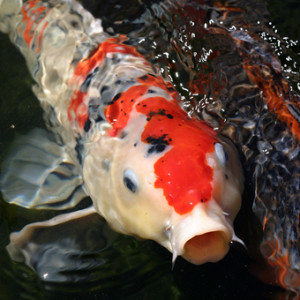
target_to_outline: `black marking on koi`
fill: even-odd
[[[115,95],[112,100],[107,103],[107,105],[111,105],[115,102],[121,97],[122,93],[119,93]],[[122,101],[121,103],[123,103]]]
[[[153,116],[158,115],[165,116],[169,118],[169,119],[173,119],[173,115],[169,114],[166,114],[166,113],[165,109],[161,109],[157,111],[151,111],[148,115],[147,119],[145,120],[150,121]]]
[[[96,124],[98,122],[100,122],[104,120],[99,114],[98,116],[95,120]]]
[[[148,79],[148,75],[142,75],[144,76],[140,77],[140,80],[145,81]]]
[[[149,136],[146,138],[147,143],[154,145],[158,145],[161,144],[165,145],[169,145],[169,143],[170,139],[166,139],[167,135],[168,134],[163,134],[163,135],[159,137]]]
[[[92,72],[88,74],[88,75],[82,84],[80,88],[80,91],[84,93],[87,92],[88,89],[90,85],[92,80],[97,72],[98,72],[99,68],[97,66]]]
[[[148,155],[156,153],[160,153],[164,151],[166,149],[167,145],[165,144],[154,144],[156,145],[151,145],[148,150],[147,153]]]
[[[101,96],[107,89],[108,91],[109,87],[105,85],[101,88],[101,92],[100,90]]]
[[[85,123],[84,126],[84,131],[87,132],[88,132],[91,126],[91,122],[89,118],[88,118]]]
[[[82,143],[80,138],[77,138],[76,141],[75,151],[76,151],[77,158],[80,164],[82,164],[82,157],[84,150],[84,145]]]
[[[118,54],[114,53],[112,58],[109,58],[114,64],[117,64],[121,62],[121,60]],[[106,60],[108,60],[108,56],[107,58],[106,56]]]
[[[127,84],[125,85],[134,84],[136,83],[136,80],[132,78],[128,78],[130,79],[125,79],[123,80],[119,79],[114,82],[115,85],[124,85]]]
[[[78,29],[79,27],[79,23],[76,21],[72,20],[70,23],[70,24],[73,28]]]
[[[116,102],[121,96],[121,93],[117,93],[119,94],[116,94],[112,100],[112,103]]]

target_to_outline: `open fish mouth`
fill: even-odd
[[[185,259],[197,265],[202,264],[208,262],[216,262],[222,259],[226,254],[229,250],[229,242],[227,237],[225,233],[221,231],[214,231],[210,232],[195,236],[187,241],[184,246],[183,251],[183,255]]]
[[[216,262],[222,259],[228,252],[230,247],[230,243],[234,236],[234,231],[232,222],[227,213],[223,211],[223,210],[215,200],[212,199],[206,203],[198,203],[189,215],[180,216],[176,215],[171,222],[173,225],[169,227],[170,235],[170,250],[173,254],[173,264],[179,255],[191,263],[198,265],[210,262]]]

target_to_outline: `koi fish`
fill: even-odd
[[[29,0],[23,3],[19,0],[0,0],[0,30],[9,34],[12,41],[20,50],[36,83],[34,91],[52,125],[51,129],[65,142],[64,148],[49,142],[40,134],[31,135],[26,151],[19,151],[6,163],[1,181],[1,190],[6,201],[28,208],[63,209],[74,207],[87,194],[92,200],[91,207],[59,216],[47,221],[29,224],[22,231],[12,234],[10,247],[22,248],[37,228],[55,225],[96,213],[104,217],[112,228],[121,233],[156,241],[173,253],[173,262],[179,255],[195,265],[218,261],[227,254],[231,240],[240,240],[234,235],[233,222],[241,206],[241,194],[243,190],[243,175],[237,152],[230,141],[220,136],[206,122],[190,117],[181,107],[178,94],[173,86],[162,77],[138,51],[136,47],[128,45],[124,36],[111,37],[103,31],[100,20],[96,19],[77,2]],[[16,183],[24,180],[29,181],[32,187],[22,192]],[[59,180],[63,187],[57,186],[57,179],[65,178],[69,185],[65,189],[63,180]],[[49,166],[47,171],[41,170],[40,162]],[[43,158],[40,153],[53,153]],[[34,168],[31,160],[40,166]],[[59,158],[53,162],[49,156]],[[70,172],[70,164],[75,166]]]

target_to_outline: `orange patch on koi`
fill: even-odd
[[[35,51],[37,54],[40,53],[40,52],[42,48],[42,43],[44,32],[47,27],[50,24],[47,22],[45,22],[42,29],[38,35],[37,34],[36,41],[36,49]]]
[[[87,93],[84,93],[80,91],[77,91],[73,97],[71,98],[71,102],[68,108],[68,117],[70,121],[75,120],[81,128],[83,128],[86,121],[87,121],[88,115],[88,110],[86,106],[83,102],[83,100]],[[73,111],[74,115],[72,113]]]
[[[130,46],[120,43],[126,39],[122,36],[118,38],[110,38],[100,44],[98,48],[92,53],[90,57],[82,59],[78,64],[75,70],[74,75],[76,76],[80,76],[81,78],[85,78],[91,70],[92,70],[101,63],[101,61],[105,58],[108,53],[120,53],[129,54],[138,57],[143,57],[136,49],[135,47]],[[146,59],[145,62],[146,64]]]
[[[22,11],[23,17],[22,21],[27,24],[26,25],[23,35],[24,36],[24,40],[28,45],[30,47],[35,34],[35,30],[33,30],[33,27],[37,28],[38,24],[45,18],[43,18],[37,22],[43,12],[44,12],[48,9],[44,6],[41,6],[34,9],[34,7],[40,3],[42,3],[38,0],[31,0],[33,1],[29,1],[23,6]],[[45,29],[47,26],[44,25],[42,30],[39,34],[39,40],[41,40]]]
[[[113,130],[108,132],[112,136],[116,136],[119,130],[123,129],[127,124],[129,119],[130,113],[133,108],[133,104],[137,101],[139,97],[143,96],[147,92],[150,87],[158,87],[168,92],[173,99],[177,99],[177,93],[170,83],[166,84],[162,78],[151,75],[145,75],[137,80],[140,85],[136,85],[129,88],[128,90],[112,99],[113,103],[106,108],[105,112],[105,116],[108,122],[113,126]],[[117,97],[119,99],[114,99]]]
[[[196,204],[207,201],[211,198],[212,190],[213,170],[206,162],[206,154],[214,151],[214,146],[216,133],[206,124],[201,121],[189,118],[186,112],[185,113],[175,101],[169,101],[160,97],[150,98],[137,104],[137,111],[149,116],[153,110],[159,108],[164,114],[158,113],[153,115],[150,121],[146,124],[145,129],[142,135],[142,141],[146,143],[151,143],[151,139],[155,139],[161,143],[167,145],[174,146],[168,151],[155,163],[154,168],[157,179],[155,183],[155,188],[162,188],[169,205],[173,206],[176,212],[180,214],[184,214],[190,212]]]

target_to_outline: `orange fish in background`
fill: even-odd
[[[201,117],[208,118],[205,113],[213,111],[217,106],[220,113],[217,117],[226,122],[220,122],[220,132],[234,140],[239,151],[244,154],[244,166],[249,184],[249,188],[253,189],[252,208],[261,225],[262,231],[262,239],[258,245],[266,263],[263,267],[261,262],[255,273],[269,283],[276,284],[299,294],[300,266],[299,239],[299,201],[300,197],[299,170],[300,106],[299,95],[291,89],[289,83],[284,75],[280,60],[274,53],[270,45],[259,36],[260,32],[267,29],[256,21],[265,19],[255,14],[255,4],[249,3],[249,7],[239,7],[239,4],[214,1],[211,12],[204,17],[195,7],[203,1],[195,1],[183,6],[178,10],[182,15],[187,32],[199,32],[196,38],[202,38],[211,49],[211,54],[203,64],[212,67],[205,75],[196,73],[190,85],[190,89],[195,93],[212,95],[215,106],[198,112]],[[256,252],[253,242],[249,239],[246,247]],[[202,32],[195,30],[194,25],[199,19],[198,26],[202,27]],[[218,40],[227,42],[223,50],[219,44]],[[185,6],[189,7],[189,13],[185,14]],[[195,49],[190,49],[190,56]]]

